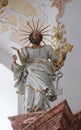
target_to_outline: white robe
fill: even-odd
[[[18,66],[18,68],[14,66],[12,67],[14,71],[14,68],[16,68],[16,72],[14,76],[18,78],[19,75],[19,79],[15,85],[19,90],[20,91],[24,91],[25,95],[24,93],[25,100],[24,101],[25,111],[33,111],[34,107],[37,106],[41,108],[42,110],[46,109],[50,106],[49,103],[50,101],[54,101],[56,99],[55,90],[53,82],[52,77],[53,76],[56,69],[53,63],[54,63],[54,60],[58,58],[54,51],[52,47],[48,45],[46,45],[40,48],[35,48],[26,47],[22,48],[21,56],[22,56],[26,64],[22,66]],[[25,80],[23,80],[22,71],[25,70],[24,72],[27,72],[27,77],[25,77]]]

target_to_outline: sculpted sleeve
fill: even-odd
[[[54,60],[58,59],[58,57],[55,53],[53,48],[52,47],[48,45],[47,47],[48,51],[48,58],[51,59],[51,60],[54,64]]]

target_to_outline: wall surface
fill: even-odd
[[[12,115],[16,115],[17,113],[17,96],[15,94],[15,89],[13,87],[13,75],[11,71],[1,64],[0,65],[0,122],[1,122],[0,126],[0,130],[12,130],[11,125],[8,119],[8,117]]]
[[[73,1],[68,3],[66,6],[64,14],[62,18],[61,19],[62,22],[64,23],[67,30],[67,33],[68,41],[74,46],[72,52],[70,53],[68,53],[67,58],[65,62],[65,64],[62,70],[63,74],[63,78],[60,81],[60,82],[59,86],[63,87],[63,96],[60,96],[58,100],[56,102],[65,98],[68,102],[73,112],[75,112],[81,109],[80,98],[81,100],[81,92],[80,94],[81,90],[81,62],[80,58],[81,54],[81,27],[80,29],[81,23],[81,14],[80,16],[81,8],[81,1],[79,0],[73,0]]]
[[[80,16],[81,8],[81,0],[72,0],[72,1],[66,4],[65,3],[65,8],[63,16],[60,20],[65,26],[67,30],[67,36],[69,43],[71,43],[73,45],[73,49],[71,53],[68,53],[65,63],[65,64],[61,70],[63,73],[63,77],[60,79],[59,84],[59,88],[63,88],[63,95],[58,97],[58,99],[54,102],[50,104],[53,106],[64,99],[66,99],[68,102],[71,108],[74,113],[80,110],[81,110],[81,105],[80,101],[81,97],[81,61],[79,57],[81,56],[81,44],[80,46],[81,40],[81,31],[80,27],[81,21],[81,14]],[[0,56],[1,54],[0,62],[4,64],[6,67],[10,68],[11,58],[12,53],[11,50],[11,46],[21,47],[22,45],[15,41],[10,40],[10,37],[11,31],[14,27],[14,30],[18,28],[20,24],[19,18],[23,17],[21,18],[25,19],[28,18],[28,14],[23,15],[21,11],[22,10],[17,10],[17,12],[12,10],[11,11],[11,14],[15,14],[14,18],[15,23],[12,23],[13,20],[8,17],[6,22],[6,19],[6,17],[2,18],[0,14],[1,19],[0,23],[0,27],[2,30],[3,25],[6,23],[6,31],[4,32],[0,31],[1,32],[0,37]],[[33,8],[35,14],[35,16],[43,15],[46,20],[52,25],[53,25],[56,23],[55,18],[57,11],[56,7],[51,7],[51,2],[50,4],[49,0],[31,0],[30,2],[34,3],[34,7]],[[14,101],[16,102],[15,94],[13,94],[14,88],[10,90],[11,91],[14,97]],[[19,112],[20,114],[22,110],[20,108],[20,104],[19,106]],[[8,98],[8,94],[7,93],[6,98]],[[7,9],[6,13],[10,10]],[[0,76],[0,82],[1,80],[1,74]],[[8,15],[10,14],[6,15],[4,16],[10,16]],[[15,20],[15,16],[17,17]],[[21,9],[19,7],[17,8]],[[13,107],[15,106],[13,105],[12,105]],[[14,109],[10,110],[13,111],[13,110]],[[36,10],[34,10],[35,9],[36,7]],[[15,21],[18,20],[17,22]],[[32,15],[34,15],[33,13]],[[3,30],[4,31],[4,27]],[[4,96],[4,93],[3,94]]]

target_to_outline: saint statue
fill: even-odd
[[[22,48],[21,49],[21,53],[20,51],[21,58],[24,64],[22,65],[17,64],[16,62],[17,58],[16,55],[13,55],[12,58],[12,70],[14,73],[14,77],[16,80],[15,87],[17,87],[17,93],[23,95],[24,95],[24,103],[25,113],[29,112],[33,112],[42,111],[47,109],[50,108],[50,101],[52,102],[57,99],[57,93],[56,93],[53,81],[54,80],[54,76],[55,72],[60,68],[55,64],[57,63],[59,58],[54,51],[54,49],[49,45],[41,45],[42,40],[43,38],[43,36],[41,32],[42,31],[34,30],[30,33],[29,38],[29,39],[32,44],[32,46],[30,47],[26,46]],[[64,53],[62,56],[62,60],[64,61],[66,56]]]

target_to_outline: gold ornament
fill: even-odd
[[[54,49],[55,52],[58,56],[59,57],[57,62],[55,64],[57,68],[58,66],[58,68],[64,65],[64,63],[65,57],[63,60],[62,54],[64,54],[62,53],[67,54],[69,51],[70,53],[73,47],[73,45],[71,45],[71,44],[67,42],[67,38],[63,36],[66,34],[66,30],[64,24],[60,23],[57,23],[57,25],[53,27],[52,37],[52,41],[51,45]]]

